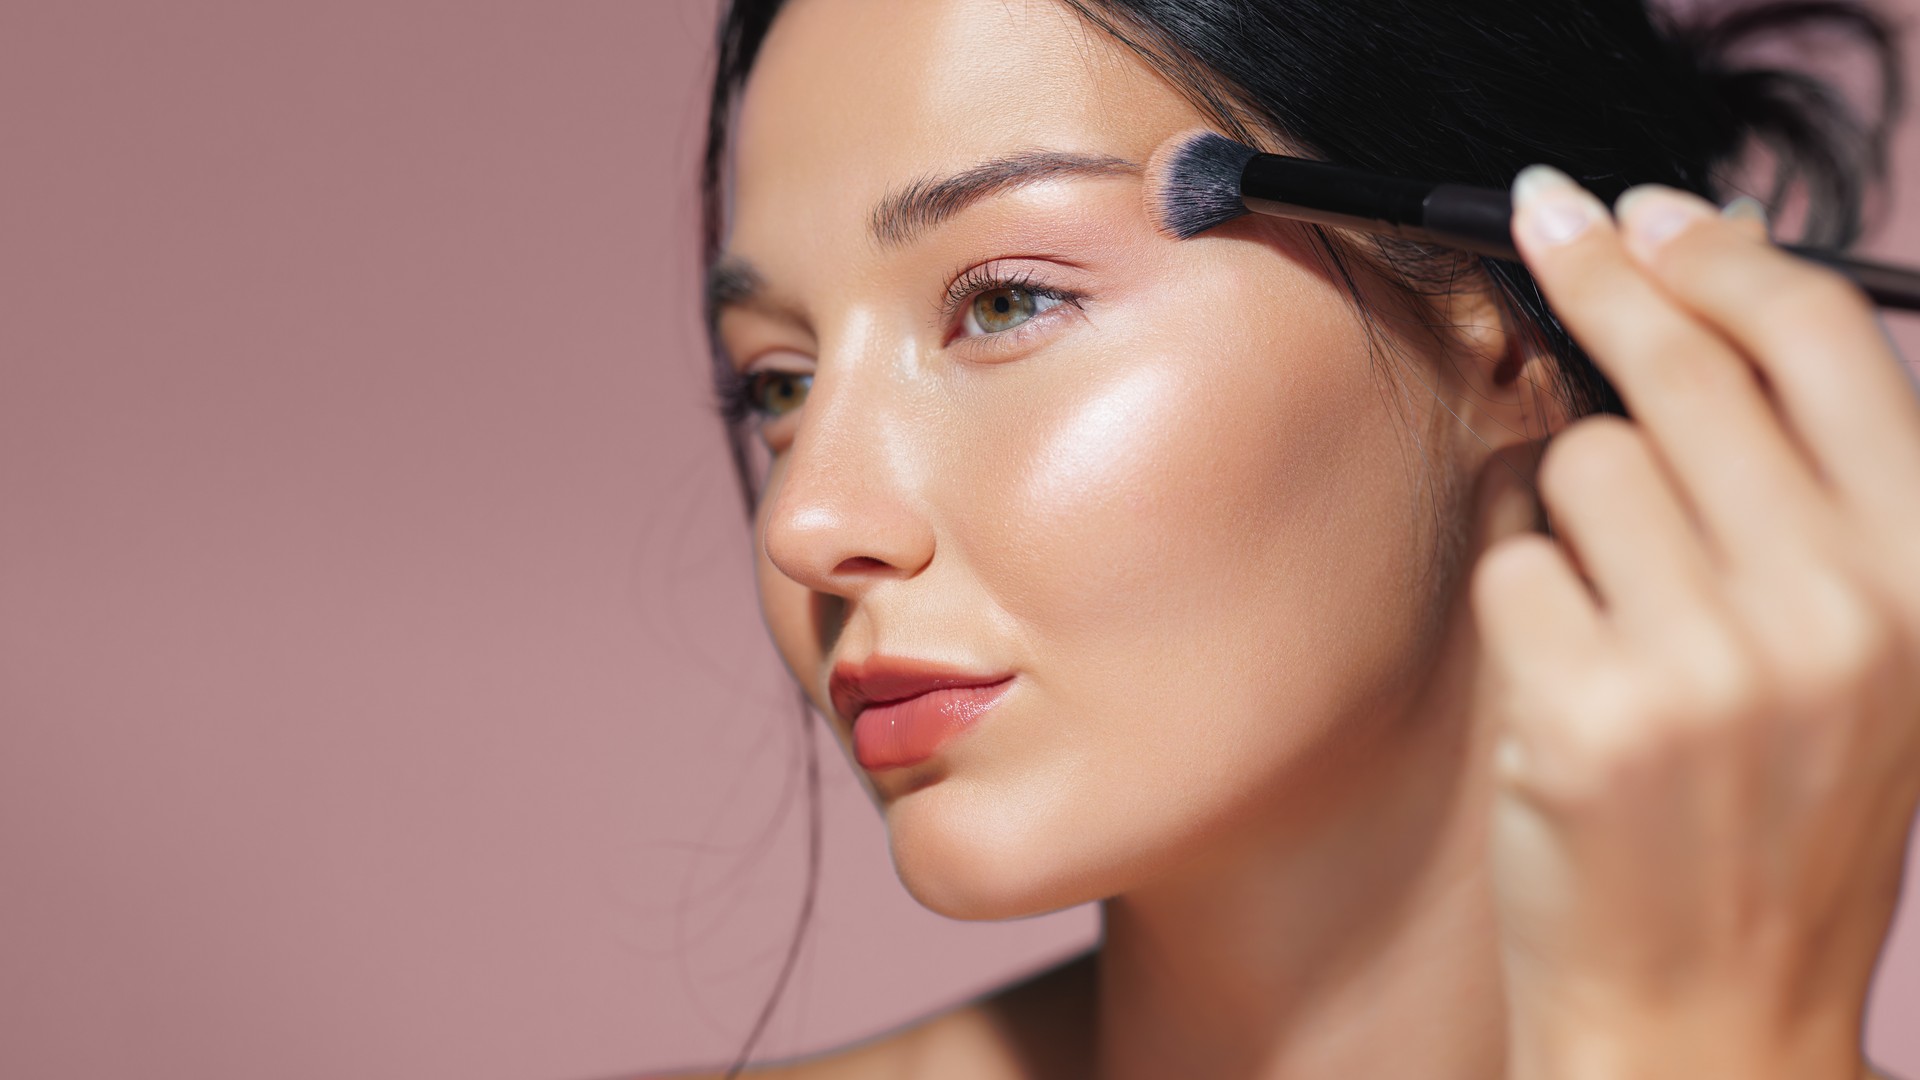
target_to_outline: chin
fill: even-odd
[[[963,921],[996,921],[1043,915],[1114,895],[1100,868],[1086,861],[1091,849],[1077,833],[1054,829],[1035,819],[1009,817],[1002,807],[982,813],[951,779],[896,801],[886,812],[892,862],[902,885],[919,904],[938,914]]]

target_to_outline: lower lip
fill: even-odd
[[[858,713],[853,730],[855,756],[861,766],[870,771],[911,765],[929,758],[950,738],[968,727],[1003,696],[1012,678],[987,686],[940,688],[901,701],[869,706]]]

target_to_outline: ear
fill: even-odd
[[[1438,302],[1445,326],[1450,327],[1449,370],[1442,376],[1449,381],[1459,435],[1473,446],[1461,448],[1475,458],[1522,443],[1541,442],[1570,423],[1574,416],[1561,391],[1556,359],[1505,309],[1492,282],[1477,274],[1477,282],[1462,276],[1461,286]]]
[[[1481,275],[1474,275],[1472,287],[1462,286],[1439,302],[1449,337],[1448,393],[1459,422],[1452,425],[1457,458],[1474,478],[1474,552],[1512,532],[1545,530],[1544,512],[1535,492],[1537,469],[1548,439],[1571,423],[1574,413],[1562,396],[1555,357],[1502,304],[1496,286]]]

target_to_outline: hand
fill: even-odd
[[[1476,566],[1472,596],[1500,738],[1490,838],[1510,1003],[1510,1076],[1529,1078],[1777,1077],[1858,1079],[1865,1068],[1859,1045],[1865,997],[1897,900],[1908,832],[1920,797],[1920,401],[1864,295],[1838,274],[1787,255],[1766,240],[1764,223],[1726,219],[1697,196],[1649,184],[1622,198],[1620,226],[1602,203],[1558,173],[1531,169],[1516,188],[1515,240],[1553,308],[1617,388],[1635,419],[1592,417],[1571,424],[1548,445],[1537,485],[1556,537],[1528,533],[1496,541]]]

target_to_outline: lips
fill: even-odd
[[[856,756],[864,768],[874,770],[911,764],[929,757],[949,737],[970,724],[997,701],[1014,677],[1011,673],[983,673],[875,655],[864,662],[837,664],[829,680],[829,695],[837,711],[853,725]]]
[[[896,703],[934,690],[994,686],[1011,678],[1011,673],[984,674],[926,663],[875,656],[862,663],[843,662],[835,666],[829,681],[829,697],[842,717],[853,723],[860,711],[871,705]]]

